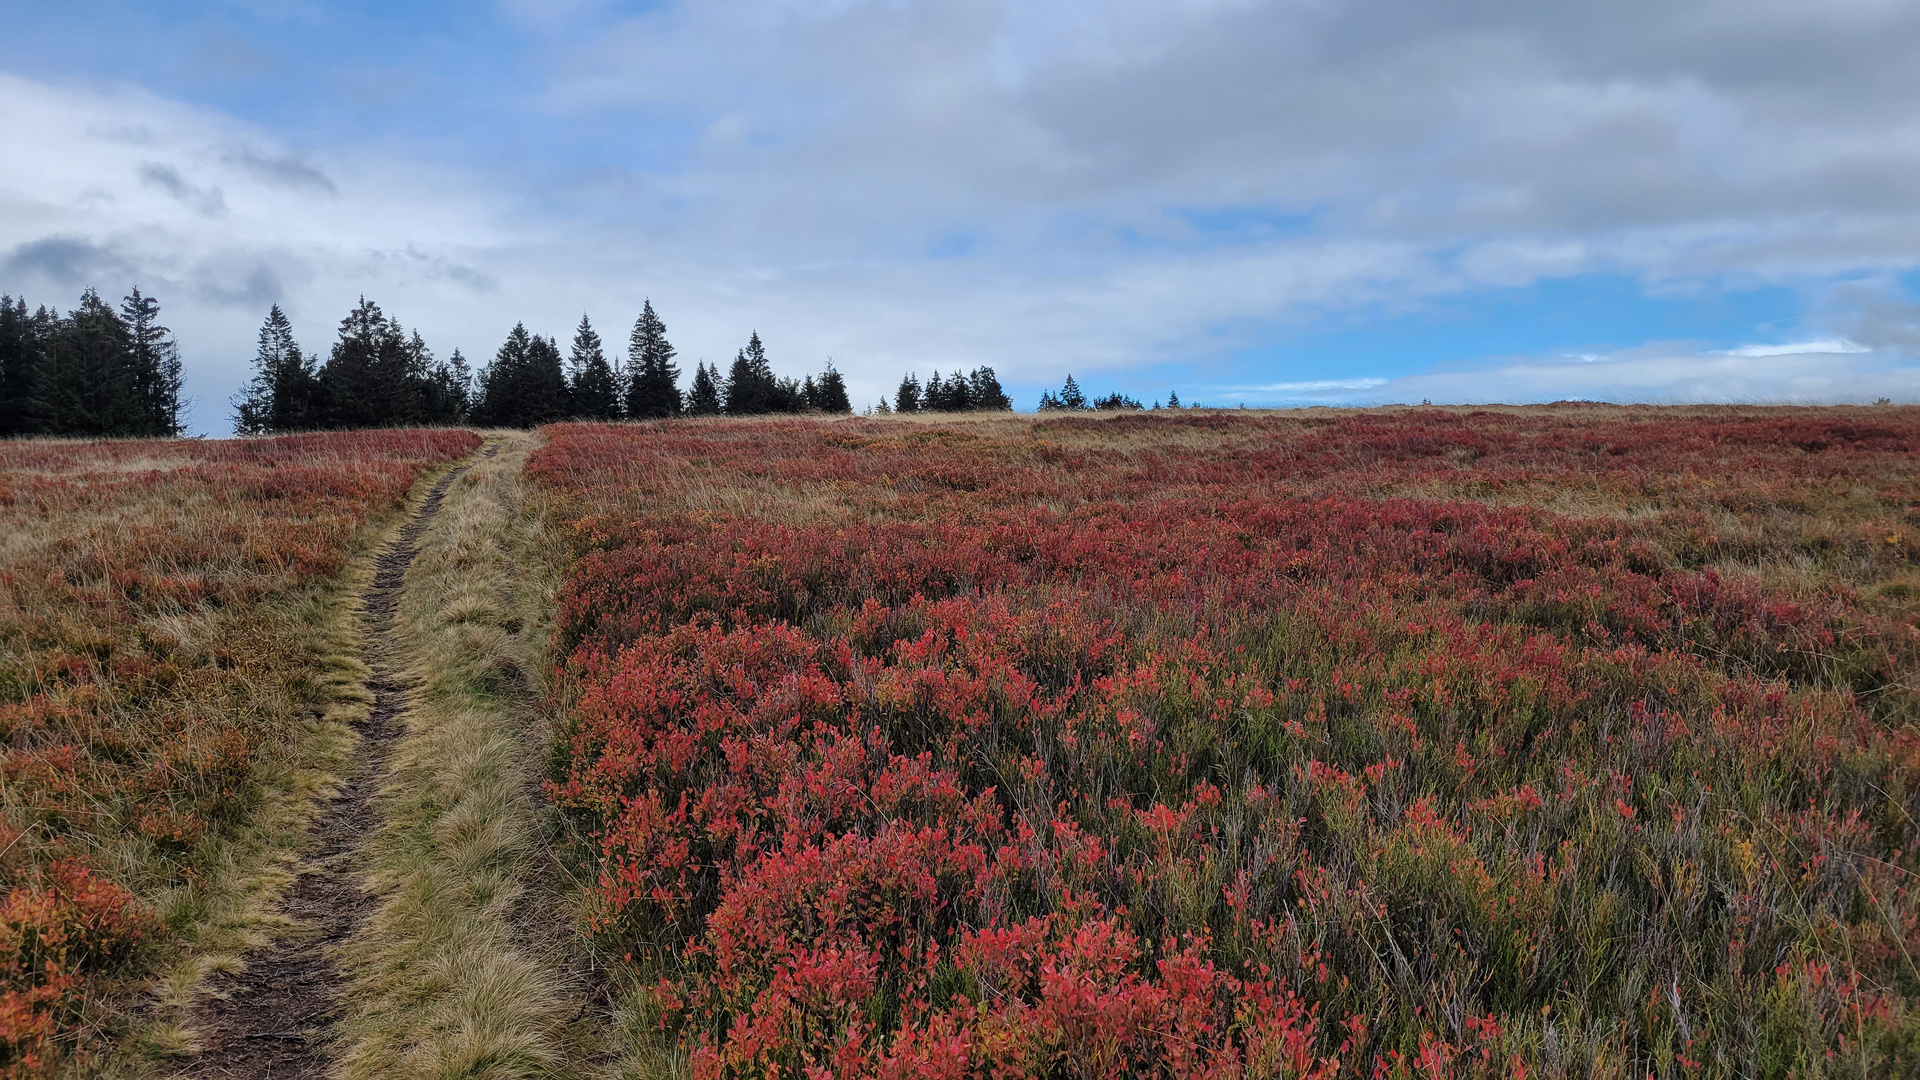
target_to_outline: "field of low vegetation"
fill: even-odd
[[[1042,412],[797,413],[553,424],[538,431],[374,430],[236,440],[0,441],[0,1080],[70,1077],[774,1077],[1879,1078],[1920,1071],[1920,409],[1546,408],[1266,412],[1062,407]]]
[[[239,950],[248,872],[256,874],[267,791],[292,784],[301,729],[330,704],[326,594],[375,523],[393,513],[423,473],[470,452],[480,439],[460,430],[292,436],[250,441],[0,442],[0,871],[0,1078],[39,1076],[56,1068],[92,1076],[95,1050],[124,1036],[153,998],[136,995],[185,951]]]
[[[1920,410],[1589,409],[1243,414],[1174,410],[1111,416],[724,421],[554,426],[530,463],[573,550],[556,617],[564,711],[547,792],[570,820],[586,881],[585,922],[629,978],[640,1068],[706,1076],[1883,1077],[1920,1069],[1920,685]]]

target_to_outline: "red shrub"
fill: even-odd
[[[530,470],[557,494],[578,551],[561,596],[570,728],[550,795],[575,818],[599,874],[597,927],[651,976],[699,1075],[1521,1075],[1615,1062],[1635,1074],[1701,1062],[1734,1076],[1844,1052],[1885,1071],[1914,1066],[1920,1023],[1905,999],[1920,923],[1913,892],[1920,757],[1913,679],[1920,620],[1861,601],[1877,580],[1907,572],[1903,546],[1838,543],[1882,528],[1906,506],[1858,498],[1861,486],[1898,493],[1920,426],[1906,411],[1868,425],[1826,415],[1410,411],[1319,420],[1184,413],[993,422],[955,430],[879,421],[556,427]],[[1801,567],[1791,588],[1738,569],[1770,560]],[[1578,517],[1533,503],[1580,498],[1607,512]]]

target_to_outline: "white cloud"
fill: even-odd
[[[1766,352],[1700,351],[1678,346],[1651,345],[1612,353],[1559,357],[1510,357],[1457,369],[1401,377],[1322,381],[1209,391],[1207,399],[1239,393],[1250,404],[1281,404],[1310,400],[1326,404],[1378,404],[1426,401],[1444,404],[1501,403],[1522,404],[1566,400],[1679,404],[1710,402],[1801,404],[1867,403],[1883,398],[1905,403],[1920,402],[1920,365],[1897,354],[1857,349],[1773,351]]]
[[[1288,395],[1305,394],[1320,395],[1340,391],[1364,391],[1387,385],[1391,380],[1380,377],[1363,377],[1359,378],[1313,380],[1282,382],[1256,386],[1228,388],[1230,392]]]
[[[1242,0],[836,0],[832,3],[658,3],[633,16],[594,0],[496,2],[521,52],[483,75],[402,71],[421,86],[484,90],[499,144],[471,149],[469,167],[438,166],[351,133],[311,145],[137,89],[0,77],[0,261],[9,287],[68,305],[82,283],[157,292],[188,348],[197,428],[219,431],[266,303],[282,301],[308,344],[323,347],[339,314],[363,291],[445,351],[457,345],[481,362],[514,320],[564,336],[585,308],[616,342],[644,296],[654,299],[686,361],[723,361],[757,328],[784,372],[836,360],[863,403],[892,388],[902,370],[994,365],[1010,383],[1228,355],[1310,322],[1398,315],[1444,299],[1590,273],[1620,274],[1658,289],[1702,294],[1761,283],[1790,286],[1829,308],[1800,324],[1826,340],[1523,360],[1361,386],[1391,369],[1341,379],[1322,369],[1227,376],[1261,394],[1468,397],[1902,396],[1901,349],[1920,352],[1920,319],[1889,284],[1920,263],[1920,121],[1905,104],[1920,97],[1920,6],[1784,0],[1625,0],[1613,5],[1434,5],[1424,0],[1265,4]],[[394,72],[347,54],[306,92],[429,120],[433,93],[395,94]],[[1216,210],[1287,224],[1210,230],[1196,220]],[[235,70],[272,70],[280,59],[224,43]],[[521,136],[537,129],[557,159],[524,166]],[[1872,281],[1873,296],[1832,301],[1840,277]],[[512,93],[459,81],[511,73]],[[595,150],[568,161],[568,140]]]
[[[1724,351],[1726,355],[1738,357],[1757,357],[1815,355],[1839,355],[1871,352],[1868,347],[1843,339],[1825,340],[1778,344],[1748,344]]]

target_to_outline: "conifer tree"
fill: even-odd
[[[526,399],[532,381],[530,375],[532,343],[535,339],[520,322],[516,324],[490,363],[480,374],[476,418],[480,423],[491,426],[529,426],[524,419]]]
[[[830,415],[848,415],[853,410],[843,377],[830,360],[825,369],[814,383],[814,392],[811,402],[813,408]]]
[[[675,416],[681,414],[683,403],[677,383],[679,371],[673,363],[675,350],[666,337],[666,328],[647,299],[643,303],[643,309],[629,337],[629,381],[626,388],[626,412],[629,417],[639,419]]]
[[[921,386],[913,372],[904,376],[896,391],[894,407],[898,414],[913,414],[921,411]]]
[[[234,403],[236,429],[241,435],[304,430],[322,425],[320,386],[312,364],[294,340],[290,321],[276,303],[269,313],[259,333],[253,378]]]
[[[481,374],[480,412],[482,422],[498,426],[528,428],[562,419],[567,415],[567,384],[557,341],[528,333],[523,324],[516,324],[490,365]]]
[[[982,366],[975,369],[970,376],[972,408],[981,411],[1012,411],[1012,400],[1004,391],[993,368],[989,366]]]
[[[122,302],[121,317],[128,330],[136,411],[140,418],[131,434],[172,438],[180,433],[180,393],[183,385],[182,364],[177,347],[168,328],[158,324],[159,302],[154,297],[143,296],[137,286]]]
[[[1182,407],[1180,401],[1176,392],[1169,392],[1167,408],[1171,409],[1178,409]]]
[[[472,411],[473,387],[473,374],[469,364],[457,347],[445,363],[436,368],[435,378],[446,406],[447,418],[445,422],[455,424],[467,423]]]
[[[806,390],[803,381],[787,377],[775,378],[774,390],[768,403],[767,411],[774,413],[796,413],[805,412],[809,408]]]
[[[530,427],[563,419],[567,416],[567,386],[561,353],[554,338],[535,335],[528,349],[526,396],[521,426]]]
[[[1069,410],[1085,410],[1091,408],[1073,376],[1069,373],[1058,398],[1061,408]]]
[[[964,412],[972,410],[971,389],[967,377],[956,372],[952,378],[943,381],[937,370],[927,383],[922,405],[930,411],[947,412]]]
[[[893,414],[893,410],[884,394],[880,398],[873,410],[873,415],[887,416]]]
[[[697,366],[686,403],[686,412],[692,415],[703,416],[720,415],[724,398],[713,371],[701,361]]]
[[[0,437],[31,433],[39,427],[34,404],[42,353],[46,343],[35,319],[28,314],[26,300],[0,295]]]
[[[1051,390],[1043,390],[1037,405],[1037,410],[1042,412],[1057,411],[1065,409],[1059,398],[1055,396]]]
[[[388,398],[384,414],[378,422],[383,425],[411,425],[435,422],[438,418],[435,414],[431,390],[431,373],[435,359],[418,331],[408,334],[397,320],[389,319],[386,331],[379,343],[378,385],[385,388]]]
[[[604,353],[599,335],[592,329],[588,317],[584,314],[574,337],[568,364],[569,416],[587,419],[611,420],[620,418],[620,394],[612,369]]]
[[[135,369],[133,341],[125,321],[90,287],[82,296],[80,306],[55,325],[36,376],[35,402],[42,411],[41,430],[51,434],[97,436],[144,434],[148,417]]]
[[[327,428],[363,428],[393,424],[400,396],[396,369],[405,370],[404,339],[397,340],[394,328],[378,305],[363,297],[341,322],[332,352],[317,374],[325,403]]]
[[[786,400],[790,395],[797,396],[797,385],[790,390],[782,386],[773,374],[763,345],[755,330],[748,345],[738,353],[727,378],[723,410],[728,415],[753,415],[781,411],[797,411],[781,407],[791,403]]]
[[[467,418],[469,373],[464,359],[457,349],[448,361],[436,361],[419,333],[415,331],[408,343],[408,350],[418,371],[420,410],[419,422],[446,425],[465,423]]]

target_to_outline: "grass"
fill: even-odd
[[[379,898],[375,912],[346,951],[351,1011],[343,1021],[341,1076],[515,1079],[576,1074],[596,1035],[579,1002],[587,988],[569,970],[579,949],[567,930],[570,919],[546,849],[551,828],[537,786],[548,734],[543,712],[552,596],[558,562],[538,501],[518,475],[533,442],[526,433],[493,434],[502,449],[457,480],[421,541],[400,601],[392,635],[414,687],[377,804],[384,822],[365,848],[368,891]]]
[[[462,433],[381,432],[223,443],[35,441],[0,444],[0,745],[6,761],[0,789],[0,879],[10,910],[0,925],[0,1076],[31,1076],[57,1070],[92,1076],[145,1073],[157,1058],[190,1050],[184,1009],[208,972],[238,965],[241,952],[277,930],[273,909],[314,794],[324,790],[352,742],[344,720],[362,704],[350,622],[356,570],[421,475],[473,445]]]

